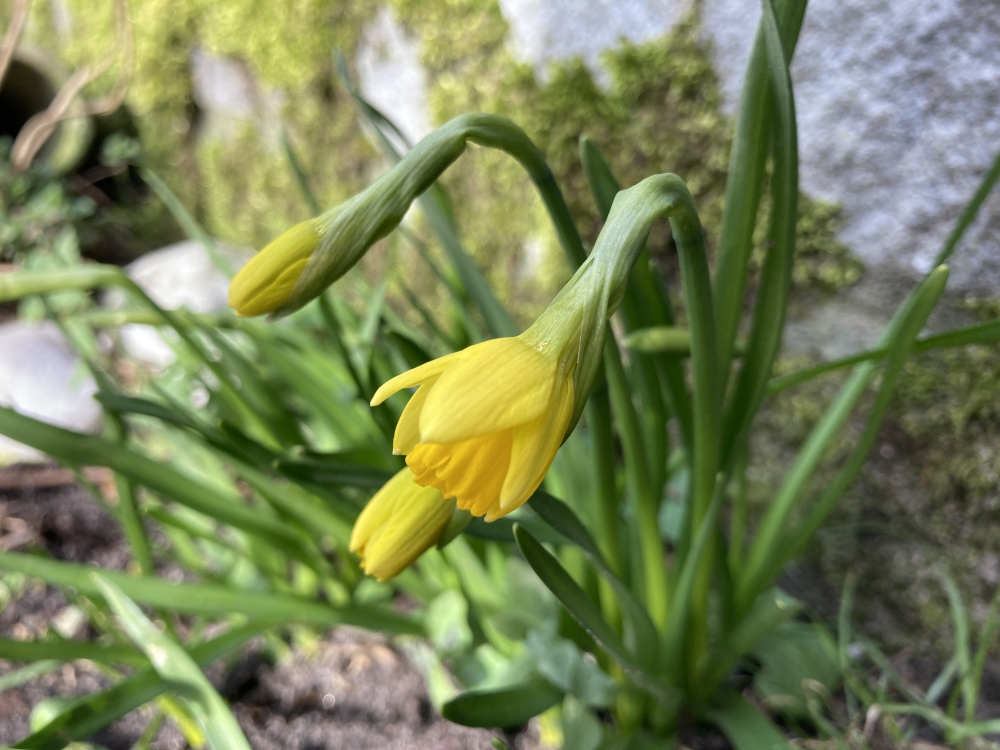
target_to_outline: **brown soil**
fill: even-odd
[[[387,639],[355,629],[340,628],[304,649],[295,649],[277,664],[270,663],[263,639],[252,642],[234,661],[216,663],[206,673],[228,701],[254,749],[265,750],[490,750],[491,731],[463,728],[441,719],[430,703],[421,675]],[[34,546],[59,559],[123,570],[129,561],[128,549],[116,524],[85,490],[75,486],[7,488],[0,491],[0,546],[26,551]],[[110,680],[88,661],[69,662],[56,670],[0,694],[0,747],[12,744],[28,734],[30,712],[39,702],[54,696],[70,697],[91,693],[110,685]],[[16,596],[0,612],[0,637],[29,638],[44,634],[69,604],[60,591],[37,582],[10,582]],[[93,736],[91,741],[110,750],[127,750],[136,742],[154,712],[148,705]],[[161,750],[181,750],[187,745],[179,731],[167,721],[152,746]],[[506,740],[519,750],[530,750],[538,745],[531,731]],[[0,677],[24,665],[0,660]],[[97,635],[85,624],[72,637],[85,639]],[[179,570],[166,570],[170,577],[181,575]]]

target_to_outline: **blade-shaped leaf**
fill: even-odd
[[[514,531],[516,541],[525,559],[542,581],[563,605],[566,609],[608,654],[612,656],[635,683],[648,692],[667,710],[675,710],[678,700],[676,691],[648,669],[655,669],[655,665],[639,665],[628,651],[615,631],[604,619],[597,607],[555,558],[520,525],[515,524]]]
[[[519,726],[561,701],[564,692],[539,676],[528,682],[495,690],[467,691],[442,705],[441,714],[450,721],[468,727],[497,728]]]
[[[709,718],[722,729],[737,750],[791,750],[791,746],[773,723],[755,709],[741,697],[733,695],[729,697],[721,707],[708,712]]]
[[[189,654],[179,645],[158,629],[119,588],[102,576],[93,573],[96,585],[113,612],[117,615],[124,630],[138,647],[142,649],[159,675],[187,700],[188,707],[200,725],[213,750],[250,750],[250,746],[238,724],[224,701]]]
[[[103,571],[102,575],[124,591],[128,597],[142,604],[181,612],[222,616],[236,613],[257,619],[299,621],[321,626],[348,624],[370,629],[419,635],[424,631],[414,619],[360,604],[338,606],[294,595],[241,590],[217,585],[176,583],[153,577],[134,577],[114,571]],[[100,593],[92,577],[94,569],[88,566],[46,559],[24,554],[0,552],[0,568],[41,579],[54,585],[70,587],[85,595],[94,596]]]
[[[96,732],[170,689],[170,685],[151,667],[146,667],[105,690],[80,698],[72,703],[40,729],[13,746],[27,750],[60,750],[72,742],[85,740]],[[247,641],[275,623],[262,620],[230,631],[192,649],[190,655],[197,665],[204,668],[216,660],[234,651]]]

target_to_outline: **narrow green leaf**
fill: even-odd
[[[156,672],[187,700],[188,705],[205,734],[213,750],[250,750],[250,746],[238,724],[224,701],[189,654],[180,646],[159,630],[119,588],[102,576],[93,573],[96,585],[112,610],[118,617],[123,628],[135,644],[146,654]]]
[[[292,144],[287,130],[282,126],[281,137],[282,147],[297,184],[313,216],[319,216],[322,210],[310,186],[308,178]]]
[[[12,661],[27,662],[45,660],[71,661],[79,659],[85,659],[104,664],[126,664],[132,666],[145,666],[149,661],[139,652],[133,649],[117,646],[105,646],[98,643],[59,639],[54,639],[43,641],[20,641],[0,638],[0,658]]]
[[[626,627],[625,644],[641,664],[657,664],[658,638],[655,627],[648,614],[628,588],[610,568],[589,532],[568,505],[539,489],[529,500],[530,505],[544,521],[582,549],[591,562],[611,585],[621,605]]]
[[[628,651],[615,631],[603,618],[597,607],[554,557],[519,524],[515,524],[514,531],[516,541],[525,559],[542,581],[563,605],[566,609],[608,654],[612,656],[635,683],[648,692],[667,710],[675,710],[678,699],[676,691],[665,683],[654,673],[648,672],[656,666],[649,664],[639,665]]]
[[[688,329],[669,326],[654,326],[633,331],[625,337],[624,343],[627,348],[644,353],[667,354],[686,356],[690,354],[690,335]]]
[[[273,517],[247,505],[243,499],[234,493],[227,494],[203,486],[186,475],[130,449],[98,437],[69,431],[20,414],[8,408],[0,407],[0,433],[31,446],[72,466],[94,465],[107,467],[164,496],[225,523],[269,540],[300,558],[303,537]]]
[[[242,614],[256,619],[305,622],[317,626],[348,624],[373,630],[420,635],[424,631],[414,619],[385,610],[358,604],[339,606],[293,595],[250,591],[209,584],[180,584],[153,577],[134,577],[114,571],[102,571],[102,575],[135,601],[155,607],[187,613],[221,616],[232,614]],[[24,554],[0,552],[0,568],[41,579],[54,585],[70,587],[87,596],[94,596],[100,593],[92,577],[93,567],[46,559]]]
[[[442,716],[450,721],[465,726],[487,728],[501,728],[519,726],[561,701],[564,692],[539,676],[530,681],[513,686],[492,690],[474,690],[463,693],[444,704],[441,710]]]
[[[720,727],[737,750],[791,750],[791,746],[773,723],[749,704],[746,700],[739,696],[732,695],[719,707],[708,712],[709,718]]]
[[[956,329],[918,339],[913,348],[913,352],[925,352],[941,348],[993,344],[1000,342],[1000,320],[992,320],[983,323]],[[889,353],[889,347],[882,346],[809,368],[784,376],[773,378],[768,385],[768,395],[773,394],[826,373],[864,362],[883,358]]]
[[[740,659],[750,652],[762,637],[801,611],[801,603],[783,593],[780,589],[772,588],[760,595],[748,613],[715,645],[710,654],[708,663],[702,673],[702,683],[697,686],[699,699],[706,702],[718,687],[723,683]]]
[[[844,465],[795,531],[786,530],[785,525],[810,475],[874,374],[875,366],[871,362],[860,365],[809,437],[766,512],[757,532],[738,586],[739,607],[744,608],[768,585],[784,563],[799,551],[817,529],[860,470],[867,458],[890,400],[895,382],[919,332],[943,292],[948,276],[948,268],[943,266],[933,271],[902,306],[886,332],[891,348],[881,386],[861,436]]]
[[[169,690],[171,686],[150,667],[146,667],[109,688],[74,701],[42,728],[13,745],[24,750],[60,750],[75,741],[83,741],[98,731]],[[247,641],[275,623],[271,621],[261,621],[230,630],[226,633],[191,650],[190,655],[197,665],[203,668],[240,647]]]
[[[146,167],[140,170],[140,177],[148,184],[167,207],[186,235],[191,239],[201,244],[206,250],[211,260],[216,267],[230,278],[236,273],[232,265],[220,252],[216,242],[197,222],[180,200],[159,176]]]
[[[39,660],[20,669],[12,671],[0,676],[0,692],[18,687],[23,684],[43,676],[61,667],[64,661],[47,659],[48,660]],[[24,659],[5,656],[0,649],[0,658],[11,659],[15,661],[27,661]]]
[[[723,386],[728,380],[733,349],[742,312],[747,270],[770,142],[774,109],[771,72],[765,26],[768,20],[763,17],[758,27],[745,75],[730,158],[714,286],[714,297],[719,335],[719,365],[723,374]],[[806,7],[806,0],[783,0],[777,4],[782,39],[787,59],[791,60],[798,38]]]
[[[29,296],[42,295],[69,290],[89,290],[104,286],[120,285],[123,277],[122,270],[115,266],[94,264],[82,264],[75,267],[55,270],[21,271],[0,275],[0,302],[6,302],[22,299]]]
[[[738,378],[724,421],[721,466],[728,466],[737,442],[746,439],[746,432],[765,395],[775,359],[780,348],[787,309],[795,251],[799,188],[797,126],[788,59],[784,49],[772,0],[764,0],[761,22],[776,113],[774,142],[774,173],[772,179],[772,209],[770,235],[773,242],[765,257],[749,335]],[[735,326],[725,344],[723,367],[727,368],[735,338]],[[787,0],[786,5],[806,6],[804,0]]]
[[[934,267],[938,266],[946,262],[957,246],[965,232],[975,219],[982,205],[1000,179],[1000,152],[998,152],[991,166],[984,176],[982,181],[961,215],[935,260]]]
[[[973,681],[974,673],[972,662],[968,613],[963,602],[961,594],[954,579],[945,568],[941,567],[938,572],[947,594],[953,627],[954,645],[954,657],[958,665],[960,682],[966,723],[974,718],[977,688]]]

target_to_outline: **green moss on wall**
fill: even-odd
[[[626,43],[603,54],[602,63],[610,78],[608,89],[601,89],[579,59],[551,65],[545,82],[538,81],[531,67],[512,59],[505,42],[508,29],[495,0],[391,0],[399,18],[423,40],[423,60],[435,82],[430,96],[434,117],[439,123],[464,111],[477,109],[506,115],[520,124],[546,154],[586,242],[593,242],[601,226],[579,162],[578,139],[585,133],[596,143],[623,184],[629,185],[657,172],[674,171],[688,182],[713,245],[720,224],[733,123],[722,112],[718,81],[694,15],[673,28],[664,38],[640,44]],[[455,196],[461,196],[458,213],[464,236],[479,262],[495,266],[495,258],[517,258],[528,241],[546,240],[551,255],[537,281],[549,291],[565,278],[565,268],[550,258],[559,252],[525,177],[510,160],[492,153],[476,153],[464,159],[447,175]],[[840,209],[803,196],[795,280],[798,285],[834,290],[859,279],[862,266],[835,237]],[[667,273],[672,267],[662,226],[652,242]],[[766,219],[756,240],[761,249],[766,239]],[[511,273],[503,273],[496,281],[509,283]]]
[[[373,153],[357,126],[350,100],[336,82],[330,51],[338,47],[353,55],[364,25],[376,11],[367,4],[305,0],[277,3],[254,0],[220,3],[197,0],[134,0],[130,5],[134,36],[134,69],[126,101],[137,122],[147,164],[159,173],[212,233],[229,240],[259,246],[285,226],[306,216],[307,209],[290,177],[288,165],[275,133],[255,124],[269,119],[283,124],[306,161],[312,185],[324,204],[338,201],[364,186]],[[234,123],[235,137],[226,140],[198,137],[203,115],[194,98],[191,64],[192,51],[199,47],[208,54],[242,61],[261,88],[258,106],[264,114],[253,123]],[[69,69],[75,69],[101,58],[115,39],[113,4],[67,0],[65,14],[55,19],[48,4],[36,3],[30,33],[32,40],[58,55]],[[177,237],[170,227],[151,225],[147,245],[154,246]],[[118,71],[113,69],[87,89],[90,96],[108,90]],[[277,107],[268,92],[280,92]]]

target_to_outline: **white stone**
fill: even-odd
[[[501,10],[510,27],[509,42],[515,55],[521,60],[532,64],[538,77],[544,80],[550,62],[580,57],[600,83],[607,83],[607,77],[600,65],[599,56],[603,50],[618,46],[623,38],[635,42],[643,42],[663,35],[681,19],[690,6],[690,0],[531,0],[498,0]]]
[[[48,322],[14,321],[0,325],[0,405],[11,407],[20,413],[65,428],[83,432],[97,431],[101,421],[101,407],[91,397],[97,390],[94,380],[55,324]],[[45,457],[40,452],[0,435],[0,465],[22,462],[41,462]]]
[[[793,65],[802,167],[802,189],[844,205],[846,221],[840,238],[877,273],[878,265],[908,271],[911,277],[926,271],[1000,147],[1000,14],[995,3],[963,0],[812,0],[809,5]],[[714,43],[714,56],[730,111],[735,109],[761,5],[753,0],[704,0],[703,27]],[[950,288],[995,295],[1000,281],[1000,195],[993,195],[953,259]]]
[[[428,106],[427,85],[427,74],[420,60],[420,43],[401,26],[389,7],[383,7],[375,21],[365,29],[356,57],[359,90],[366,100],[393,122],[411,143],[415,143],[432,131],[432,125]]]
[[[228,302],[228,288],[232,273],[239,269],[253,254],[251,249],[221,246],[217,263],[200,243],[188,240],[177,243],[146,254],[126,267],[127,274],[158,305],[167,310],[185,309],[195,313],[210,313],[226,310]],[[154,326],[128,323],[120,328],[121,339],[128,353],[155,369],[161,369],[173,363],[176,357],[173,349]],[[105,295],[103,303],[112,308],[123,306],[124,294],[116,290]]]

